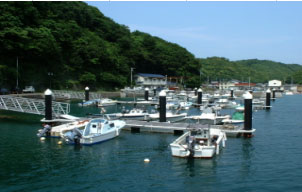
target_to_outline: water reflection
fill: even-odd
[[[253,145],[253,138],[245,138],[247,139],[242,139],[242,161],[240,169],[241,175],[244,178],[248,177],[250,175],[252,163],[252,160],[254,156],[254,149],[255,149]]]

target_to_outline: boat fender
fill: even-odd
[[[150,161],[150,159],[146,158],[144,160],[145,163],[149,163]]]

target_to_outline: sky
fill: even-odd
[[[161,38],[170,42],[176,43],[185,48],[198,58],[203,58],[215,56],[227,58],[231,60],[252,59],[266,59],[291,64],[291,63],[302,64],[302,2],[279,2],[275,1],[269,2],[195,2],[189,1],[175,2],[107,2],[86,2],[90,5],[97,7],[106,16],[118,23],[128,26],[131,31],[139,30]]]

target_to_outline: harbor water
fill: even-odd
[[[280,98],[273,102],[271,111],[262,110],[253,113],[253,128],[257,129],[254,137],[249,139],[241,138],[228,138],[226,146],[219,155],[211,159],[186,159],[172,157],[169,145],[177,136],[166,134],[144,133],[131,133],[123,130],[120,136],[112,140],[99,144],[91,146],[76,147],[71,145],[58,145],[59,138],[48,138],[43,142],[36,136],[37,130],[41,128],[40,116],[3,111],[0,112],[0,191],[108,191],[112,192],[121,191],[141,192],[146,191],[275,191],[302,191],[302,101],[302,95],[293,95]],[[82,115],[99,112],[97,108],[81,108],[73,105],[72,109],[73,115]],[[150,163],[144,163],[144,158],[150,158]]]

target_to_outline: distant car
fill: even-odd
[[[35,88],[32,86],[25,86],[25,89],[23,89],[23,93],[34,93],[35,92]]]
[[[9,93],[8,89],[4,88],[1,88],[0,91],[0,95],[4,95],[9,94]]]

